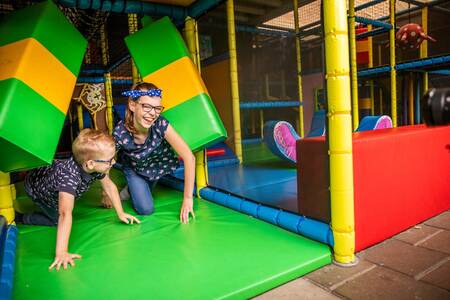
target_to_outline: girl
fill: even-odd
[[[123,164],[123,171],[128,185],[128,189],[134,209],[141,215],[150,215],[154,210],[152,191],[159,178],[174,171],[179,165],[177,156],[172,149],[173,148],[184,161],[184,175],[185,180],[183,200],[180,212],[180,222],[188,223],[190,213],[195,218],[193,210],[193,194],[195,174],[195,158],[189,147],[164,117],[160,115],[164,108],[161,104],[162,96],[162,91],[153,84],[143,82],[134,85],[131,90],[126,91],[121,94],[129,97],[124,121],[120,121],[115,128],[113,133],[118,151],[118,160]]]

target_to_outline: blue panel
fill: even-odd
[[[315,112],[314,112],[311,124],[310,131],[307,136],[308,137],[313,137],[324,136],[326,131],[326,111],[324,110],[319,110]]]
[[[297,197],[297,181],[296,170],[273,166],[267,166],[263,164],[249,165],[235,165],[213,168],[209,168],[209,185],[216,188],[227,191],[236,195],[261,203],[274,207],[280,208],[294,212],[298,212]],[[181,174],[177,174],[177,178],[182,178]]]

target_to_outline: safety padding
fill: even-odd
[[[402,231],[444,211],[450,209],[450,171],[450,126],[440,127],[428,127],[419,125],[353,133],[354,196],[356,243],[356,250],[359,251],[384,240]],[[298,205],[300,214],[326,222],[330,222],[329,174],[327,146],[324,136],[310,139],[299,140],[297,144],[298,164],[298,188],[299,192]]]
[[[15,266],[16,247],[17,233],[18,232],[17,228],[14,224],[8,225],[5,218],[0,215],[0,299],[11,299],[13,286]]]
[[[270,150],[276,155],[281,158],[289,161],[295,163],[297,158],[296,157],[296,140],[300,139],[300,136],[296,132],[292,125],[285,121],[269,121],[265,123],[263,131],[264,135],[264,141]]]
[[[87,42],[52,1],[46,1],[6,15],[0,24],[0,157],[0,171],[7,172],[30,168],[46,164],[52,161],[56,148],[86,47]]]
[[[383,116],[367,116],[362,119],[357,129],[356,130],[357,132],[371,130],[377,130],[381,129],[392,128],[393,126],[392,121],[390,117],[386,115],[381,115]]]
[[[226,131],[214,105],[196,67],[190,58],[189,53],[179,32],[169,19],[165,17],[148,25],[137,32],[125,38],[125,42],[144,81],[153,83],[163,90],[163,105],[167,108],[163,114],[180,134],[194,152],[195,151],[226,138]]]

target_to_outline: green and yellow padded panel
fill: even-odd
[[[82,61],[87,42],[51,0],[7,14],[1,21],[0,26],[0,158],[0,171],[7,172],[34,167],[48,163],[52,161]]]
[[[124,39],[144,81],[153,83],[163,90],[163,105],[167,108],[163,114],[186,141],[190,147],[194,151],[226,138],[226,131],[214,105],[211,100],[207,90],[195,66],[190,58],[189,53],[183,40],[176,28],[168,18],[166,17],[151,23],[137,32]]]
[[[329,247],[259,220],[207,201],[194,199],[196,218],[187,225],[179,224],[179,211],[183,193],[159,186],[155,190],[155,212],[150,216],[138,216],[142,224],[130,226],[119,222],[113,210],[100,208],[101,188],[95,184],[83,198],[76,202],[73,218],[73,227],[70,239],[70,251],[83,255],[82,259],[76,261],[76,267],[57,272],[48,270],[54,255],[56,228],[36,226],[19,226],[13,293],[13,299],[25,300],[30,299],[184,299],[247,299],[330,263],[331,255]],[[123,201],[124,209],[131,214],[135,214],[129,201]],[[18,202],[24,202],[24,197],[19,197]]]

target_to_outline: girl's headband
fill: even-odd
[[[134,100],[135,100],[142,96],[158,97],[162,97],[162,90],[160,89],[151,89],[149,90],[128,90],[124,91],[121,93],[123,96],[130,97]]]

